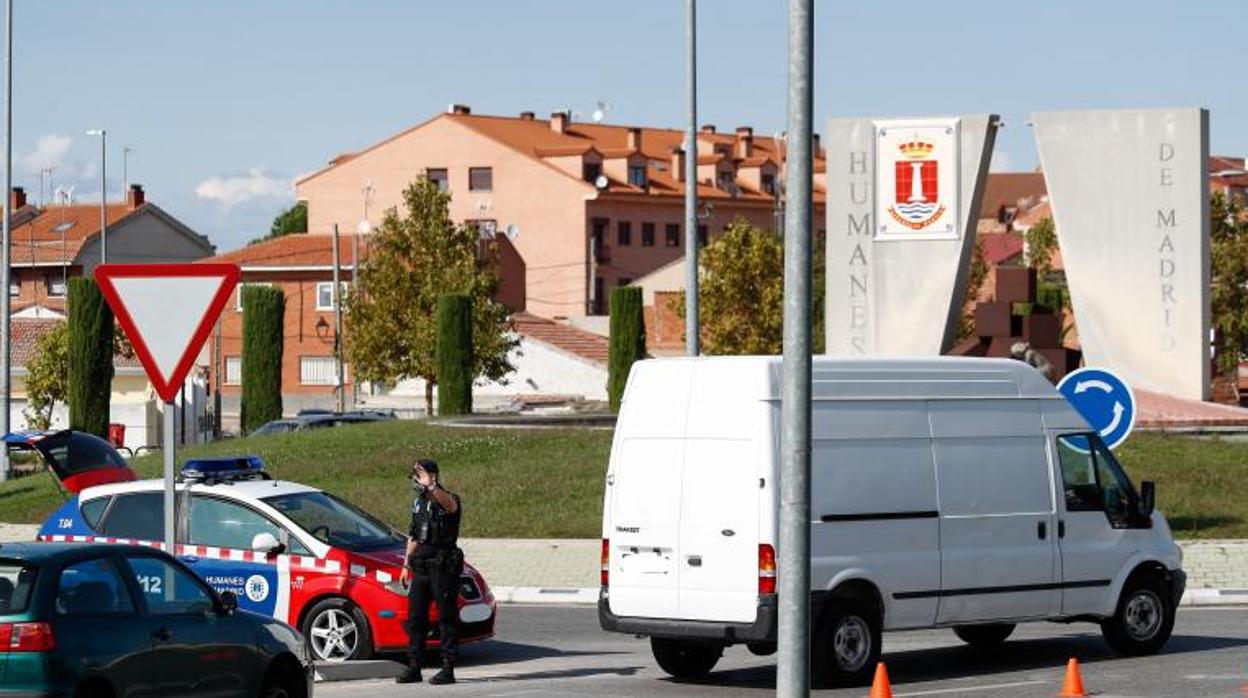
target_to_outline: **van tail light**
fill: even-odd
[[[609,556],[610,546],[609,539],[602,539],[600,575],[600,583],[603,588],[608,587],[609,579]]]
[[[46,623],[8,623],[0,625],[0,651],[11,652],[47,652],[55,649],[55,639],[51,625]]]
[[[758,594],[774,594],[776,590],[776,560],[774,547],[768,544],[759,544],[758,549]]]

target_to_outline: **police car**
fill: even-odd
[[[406,650],[408,640],[405,629],[407,596],[398,579],[404,559],[405,537],[363,511],[325,491],[293,482],[270,479],[258,457],[188,460],[177,488],[179,518],[177,556],[220,592],[233,591],[243,609],[270,615],[302,630],[316,659],[330,661],[365,659],[377,652]],[[69,500],[45,522],[38,535],[41,541],[100,542],[163,547],[163,480],[144,480],[91,486]],[[497,604],[480,572],[465,563],[460,585],[461,644],[492,638]],[[437,646],[436,621],[431,623],[430,647]]]

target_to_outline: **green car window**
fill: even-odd
[[[37,573],[37,568],[14,560],[0,560],[0,615],[10,615],[23,613],[27,610]]]
[[[150,613],[154,615],[172,615],[205,613],[214,607],[213,597],[199,581],[182,569],[156,557],[136,556],[126,556]]]
[[[106,557],[77,563],[62,569],[58,583],[55,610],[58,615],[75,616],[132,614],[135,610],[130,593],[112,561]]]

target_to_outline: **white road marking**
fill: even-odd
[[[1041,685],[1049,682],[1036,680],[1034,681],[1029,681],[1005,683],[979,686],[967,686],[955,688],[925,690],[927,691],[904,692],[894,693],[895,698],[904,698],[908,696],[923,696],[947,694],[957,694],[975,691],[981,691],[1035,685]]]

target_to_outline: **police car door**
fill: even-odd
[[[259,512],[242,503],[196,491],[191,497],[187,527],[187,538],[190,544],[180,557],[219,592],[232,591],[237,597],[241,608],[287,621],[290,601],[289,545],[299,545],[286,531]],[[253,550],[253,543],[258,535],[267,533],[287,547],[279,552]],[[307,555],[307,551],[300,549],[292,552]]]

